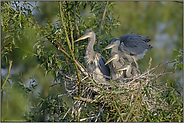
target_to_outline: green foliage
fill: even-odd
[[[174,66],[175,69],[180,68],[178,69],[183,70],[183,50],[179,49],[181,50],[178,50],[174,49],[175,52],[177,52],[177,54],[174,60],[176,63],[175,62]]]
[[[154,94],[149,84],[139,91],[135,90],[122,90],[117,87],[112,87],[110,91],[106,89],[99,87],[100,93],[93,95],[90,89],[85,90],[88,85],[97,86],[89,79],[84,82],[80,83],[83,76],[80,70],[80,66],[75,62],[79,62],[86,67],[84,60],[85,51],[87,44],[86,40],[76,43],[73,42],[82,35],[86,29],[91,28],[96,33],[96,37],[99,42],[94,49],[99,49],[99,52],[107,59],[110,51],[101,52],[101,49],[104,48],[112,37],[116,37],[122,31],[118,31],[122,23],[125,30],[131,26],[133,27],[127,32],[137,32],[137,25],[143,26],[147,27],[146,23],[142,24],[142,20],[146,20],[147,16],[141,15],[141,19],[136,23],[133,21],[141,12],[141,4],[136,2],[134,4],[128,3],[135,8],[137,7],[138,14],[133,14],[125,15],[122,22],[114,16],[115,2],[79,1],[45,2],[40,2],[39,7],[37,2],[1,1],[1,10],[1,67],[5,72],[9,65],[8,60],[14,61],[10,72],[10,76],[1,73],[1,85],[3,85],[7,77],[7,82],[1,93],[2,121],[29,121],[33,122],[44,121],[53,122],[58,121],[62,122],[97,121],[115,122],[119,121],[138,122],[165,122],[163,121],[179,122],[183,122],[183,104],[181,91],[182,87],[176,79],[176,84],[164,85],[164,86],[155,80],[151,83],[156,89]],[[176,50],[174,70],[183,70],[183,63],[182,58],[183,54],[183,50]],[[145,100],[154,100],[156,104],[152,104],[156,107],[151,109],[146,103],[141,103]],[[98,103],[85,102],[83,98],[93,97]],[[167,21],[170,15],[166,13],[162,21]],[[166,12],[161,9],[163,5],[159,2],[159,11]],[[154,8],[157,4],[151,6],[146,2],[143,6],[149,6]],[[152,12],[149,8],[148,17],[153,18],[150,13]],[[71,98],[78,97],[82,97],[77,101]],[[102,19],[106,6],[107,10],[103,19]],[[75,78],[74,81],[68,77]],[[139,28],[139,31],[146,31]],[[50,7],[48,11],[46,5]],[[144,96],[149,99],[143,99]],[[81,95],[78,90],[82,91]],[[155,27],[149,27],[152,29]]]

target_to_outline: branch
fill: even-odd
[[[62,72],[58,69],[56,70],[62,75],[69,79],[70,81],[75,82],[76,82],[74,78],[68,76]]]
[[[129,82],[132,82],[141,78],[141,77],[143,78],[144,76],[146,76],[147,74],[149,74],[150,71],[153,71],[152,73],[154,73],[156,71],[156,68],[160,67],[160,66],[163,66],[163,65],[169,64],[169,63],[172,63],[172,62],[168,62],[168,63],[162,64],[163,61],[161,61],[161,63],[158,65],[150,69],[149,69],[140,75],[137,75],[137,76],[131,78],[127,78],[127,80],[131,80],[133,78],[133,80]],[[151,60],[148,62],[151,63]],[[125,78],[124,80],[126,80]],[[148,68],[149,68],[149,67]],[[154,71],[153,70],[154,70]]]
[[[74,63],[76,70],[76,72],[78,80],[77,82],[79,87],[79,94],[78,92],[79,96],[78,94],[79,98],[81,94],[81,83],[78,69],[75,58],[73,52],[71,48],[71,43],[70,43],[66,28],[63,18],[62,11],[63,10],[62,7],[61,1],[59,2],[60,8],[60,12],[62,24],[65,32],[68,46],[72,56],[72,59]]]
[[[148,64],[147,70],[149,70],[151,66],[152,59],[151,56]]]
[[[74,44],[73,31],[72,24],[70,18],[70,11],[67,12],[68,16],[69,24],[71,37],[72,47],[73,52],[74,50]],[[66,1],[67,7],[68,10],[68,1]]]
[[[96,118],[95,122],[97,122],[98,116],[99,118],[100,113],[105,105],[106,102],[105,101],[99,112]]]
[[[74,7],[74,18],[76,30],[77,36],[77,40],[79,37],[79,31],[77,23],[76,12],[76,4]]]
[[[98,53],[99,49],[99,42],[101,33],[101,29],[105,18],[106,10],[107,12],[108,1],[107,1],[104,11],[102,18],[99,32],[99,37],[98,35],[97,42],[96,50]]]
[[[68,35],[66,27],[64,21],[62,11],[63,10],[62,6],[61,1],[59,2],[60,8],[60,15],[62,23],[62,27],[63,26],[66,37],[67,42],[70,52],[71,50],[71,45]],[[72,52],[71,51],[71,53],[72,53]]]
[[[113,103],[119,115],[122,122],[124,122],[123,118],[120,111],[117,106],[115,101],[114,100],[114,96],[113,99]],[[125,122],[126,122],[126,121],[125,120]]]
[[[40,27],[37,22],[35,18],[33,16],[33,18],[35,22],[35,24],[33,21],[29,19],[28,21],[32,24],[36,26],[40,34],[40,35],[44,35],[48,40],[50,40],[51,43],[59,50],[65,54],[68,58],[72,60],[72,56],[71,58],[70,56],[64,49],[58,48],[57,44],[51,40],[49,39],[52,39],[48,36],[43,34],[45,33],[41,32]],[[87,71],[83,65],[79,62],[76,60],[74,61],[77,62],[77,65],[84,74],[87,75]],[[5,4],[11,8],[13,10],[18,13],[20,12],[16,10],[11,6],[6,3]],[[43,30],[47,33],[45,34],[48,34],[47,30]],[[56,39],[52,36],[54,35],[51,35],[53,39]]]
[[[7,81],[10,74],[11,67],[12,65],[12,61],[9,61],[9,68],[7,76],[2,86],[1,91],[1,93]]]
[[[133,110],[140,95],[141,90],[142,86],[142,81],[140,81],[140,85],[138,93],[136,98],[134,102],[135,102],[133,106],[131,107],[130,111],[127,116],[124,122],[127,122],[129,118],[129,117]]]
[[[75,100],[77,100],[85,102],[94,103],[98,103],[99,101],[86,98],[80,97],[81,98],[75,97],[72,98]]]

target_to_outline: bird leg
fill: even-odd
[[[136,58],[132,57],[136,65],[137,69],[139,68],[138,64],[135,59]]]

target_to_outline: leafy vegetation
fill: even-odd
[[[110,53],[109,50],[102,52],[102,48],[106,46],[111,38],[121,34],[122,36],[122,31],[118,31],[121,26],[124,25],[125,32],[130,33],[139,31],[144,32],[145,28],[139,28],[144,25],[150,26],[146,23],[142,24],[141,20],[137,21],[130,21],[131,19],[135,20],[139,14],[128,14],[122,9],[115,9],[119,5],[115,2],[104,2],[90,1],[83,2],[77,1],[43,2],[37,2],[1,1],[1,65],[1,113],[1,121],[5,122],[8,121],[12,122],[29,121],[35,122],[42,121],[79,122],[79,121],[128,122],[183,122],[183,105],[182,94],[183,88],[180,82],[181,76],[174,77],[173,72],[178,73],[182,73],[183,67],[183,51],[181,47],[181,43],[177,44],[179,48],[175,48],[173,55],[168,62],[164,61],[164,63],[159,64],[161,60],[146,60],[138,63],[144,63],[147,68],[143,66],[141,77],[135,79],[137,86],[133,87],[129,87],[134,85],[134,81],[128,86],[123,84],[118,87],[114,87],[104,88],[92,81],[90,77],[86,78],[86,65],[84,59],[85,51],[87,44],[86,40],[75,43],[73,42],[82,35],[86,29],[91,28],[96,34],[97,42],[94,48],[103,55],[107,60]],[[142,6],[151,8],[148,12],[148,16],[153,18],[150,14],[155,6],[159,5],[159,11],[165,12],[162,2],[154,2],[154,5],[147,2]],[[142,4],[138,2],[131,2],[127,5],[134,6],[132,10],[137,7],[138,13],[141,13]],[[122,20],[114,15],[114,11],[122,11],[125,16]],[[176,11],[175,9],[170,16],[168,13],[160,21],[166,22]],[[53,11],[47,10],[46,4],[53,5]],[[141,30],[126,29],[132,25],[132,29],[136,27]],[[178,9],[181,3],[174,3]],[[142,21],[148,17],[142,14]],[[46,12],[51,13],[47,19],[44,17],[48,14]],[[173,7],[170,3],[168,9]],[[175,17],[181,18],[177,14]],[[95,93],[94,89],[99,89]],[[180,30],[179,25],[176,29]],[[124,7],[128,4],[124,3]],[[173,64],[173,67],[168,66]],[[151,57],[152,55],[145,55]],[[150,28],[153,29],[152,25]],[[179,40],[182,41],[181,37]]]

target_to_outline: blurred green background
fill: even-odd
[[[130,1],[127,2],[123,1],[113,2],[113,7],[106,8],[110,11],[108,17],[117,19],[116,23],[111,24],[111,30],[106,30],[102,25],[102,33],[99,52],[103,54],[106,59],[108,58],[110,51],[104,52],[102,53],[101,49],[105,47],[108,43],[108,39],[115,37],[119,38],[121,36],[128,33],[133,33],[144,36],[147,36],[151,38],[151,42],[149,42],[153,48],[147,52],[143,59],[139,60],[138,63],[141,71],[143,72],[146,70],[150,56],[152,59],[152,67],[156,66],[163,60],[164,63],[175,59],[178,53],[178,52],[173,49],[182,50],[183,48],[183,3],[179,2],[167,1],[162,2]],[[5,59],[3,52],[2,52],[1,57],[1,86],[8,73],[8,59],[13,61],[10,77],[1,95],[1,115],[2,121],[18,119],[19,120],[25,120],[25,116],[22,116],[22,112],[28,112],[27,115],[32,115],[31,113],[40,101],[38,98],[46,98],[48,94],[53,95],[53,96],[59,93],[64,93],[65,89],[63,84],[54,87],[50,89],[51,84],[56,81],[52,73],[47,73],[45,69],[40,69],[40,59],[26,55],[24,54],[30,54],[34,55],[36,43],[38,38],[44,38],[39,36],[34,30],[34,28],[29,27],[29,22],[24,19],[24,23],[28,27],[23,30],[24,34],[20,39],[24,43],[15,44],[11,53],[10,51]],[[47,22],[55,24],[58,20],[57,15],[59,11],[58,2],[45,2],[41,1],[37,3],[33,2],[29,2],[32,9],[35,4],[39,6],[40,10],[36,8],[32,13],[37,21],[40,25],[46,26]],[[99,26],[93,25],[97,23],[100,24],[102,20],[94,20],[98,17],[101,18],[103,13],[99,13],[99,15],[95,15],[94,13],[90,12],[91,4],[90,2],[82,2],[85,4],[79,8],[79,12],[87,27],[80,27],[85,29],[92,27],[96,29],[95,32],[98,36]],[[183,70],[178,68],[175,72],[176,73],[165,76],[160,79],[161,82],[171,84],[179,82],[183,88]],[[39,48],[44,50],[54,58],[57,51],[53,49],[52,43],[44,42],[45,47]],[[3,42],[10,33],[3,32],[3,30],[6,26],[1,24],[1,52],[5,46]],[[72,105],[72,99],[68,96],[63,96],[62,100],[66,101],[68,105]],[[167,67],[167,71],[173,71],[174,69],[173,64]],[[23,2],[19,2],[18,5],[23,7]],[[17,7],[12,1],[12,5],[15,9]],[[28,93],[30,88],[32,88],[31,93]],[[180,61],[183,62],[183,56]],[[59,57],[63,57],[62,53]],[[98,9],[104,9],[105,5],[104,7]],[[84,46],[82,50],[85,50]],[[85,30],[79,31],[84,32]],[[81,37],[82,33],[79,34]],[[83,43],[86,45],[87,42]],[[19,86],[15,84],[19,84]]]

